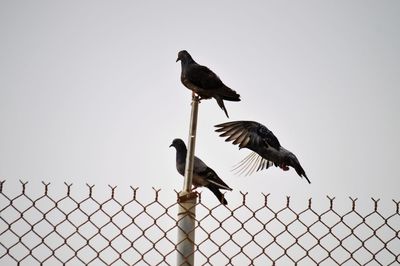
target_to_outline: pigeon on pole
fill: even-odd
[[[191,56],[186,50],[183,50],[178,53],[178,57],[176,62],[181,61],[181,81],[183,85],[197,94],[202,99],[207,99],[214,98],[217,102],[220,107],[225,113],[229,119],[228,113],[224,105],[223,100],[232,101],[240,101],[240,95],[225,85],[215,73],[205,66],[200,65],[195,62]]]
[[[227,190],[232,190],[227,184],[223,182],[213,169],[209,167],[200,159],[195,156],[194,158],[193,177],[192,181],[194,186],[197,187],[203,186],[208,188],[217,198],[223,205],[227,205],[227,202],[223,195],[220,191],[220,189]],[[176,166],[178,173],[184,176],[186,161],[187,148],[183,140],[179,139],[174,139],[170,147],[175,147],[176,151]]]
[[[238,164],[235,169],[239,169],[240,174],[247,171],[246,176],[256,171],[266,169],[273,165],[279,167],[285,171],[289,170],[289,166],[293,167],[300,177],[305,177],[309,184],[311,183],[296,156],[291,152],[280,145],[280,143],[272,131],[260,123],[252,121],[236,121],[215,125],[218,129],[214,130],[217,132],[222,132],[221,137],[229,137],[224,141],[233,141],[233,145],[239,145],[239,149],[243,148],[247,148],[254,151]]]

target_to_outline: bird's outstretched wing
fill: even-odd
[[[245,147],[253,150],[252,146],[253,147],[261,145],[266,145],[266,147],[272,147],[279,151],[280,146],[281,146],[278,140],[272,132],[262,124],[252,121],[236,121],[232,122],[229,122],[217,125],[214,126],[218,128],[214,131],[218,132],[222,132],[221,137],[229,137],[224,141],[233,141],[234,146],[235,145],[239,144],[239,148],[243,148]]]

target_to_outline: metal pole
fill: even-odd
[[[192,99],[192,104],[190,121],[190,125],[188,143],[188,147],[186,159],[185,176],[184,182],[183,191],[189,192],[191,191],[193,174],[194,157],[197,126],[198,108],[199,99],[193,92]]]
[[[178,232],[177,255],[177,266],[187,265],[192,266],[194,265],[195,228],[195,209],[197,198],[197,194],[191,191],[193,174],[194,156],[197,125],[198,107],[199,99],[193,92],[192,101],[192,105],[191,112],[187,154],[186,159],[185,175],[183,189],[179,194],[178,203],[179,201],[178,218]]]

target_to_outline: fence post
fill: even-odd
[[[197,198],[197,194],[191,191],[193,174],[194,159],[197,122],[199,98],[193,93],[192,98],[192,102],[189,133],[185,172],[184,183],[182,191],[179,194],[178,200],[179,204],[178,215],[178,231],[177,254],[177,265],[194,265],[195,228],[195,216],[196,214],[195,209]]]

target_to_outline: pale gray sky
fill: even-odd
[[[233,190],[307,196],[324,195],[399,198],[398,152],[400,148],[400,105],[400,1],[255,1],[250,2],[216,1],[189,2],[177,1],[50,1],[0,1],[0,179],[79,183],[127,185],[168,189],[181,189],[182,180],[175,170],[175,150],[167,147],[176,136],[187,141],[191,94],[179,81],[180,65],[175,61],[179,50],[187,49],[196,61],[213,69],[227,85],[241,94],[242,102],[226,103],[231,119],[227,119],[214,100],[203,101],[200,106],[196,155],[212,167]],[[276,168],[261,172],[245,178],[232,175],[231,167],[249,153],[223,141],[214,131],[213,124],[235,120],[254,120],[262,123],[275,133],[282,145],[295,153],[312,182],[311,186],[298,177],[295,171],[284,172]]]

